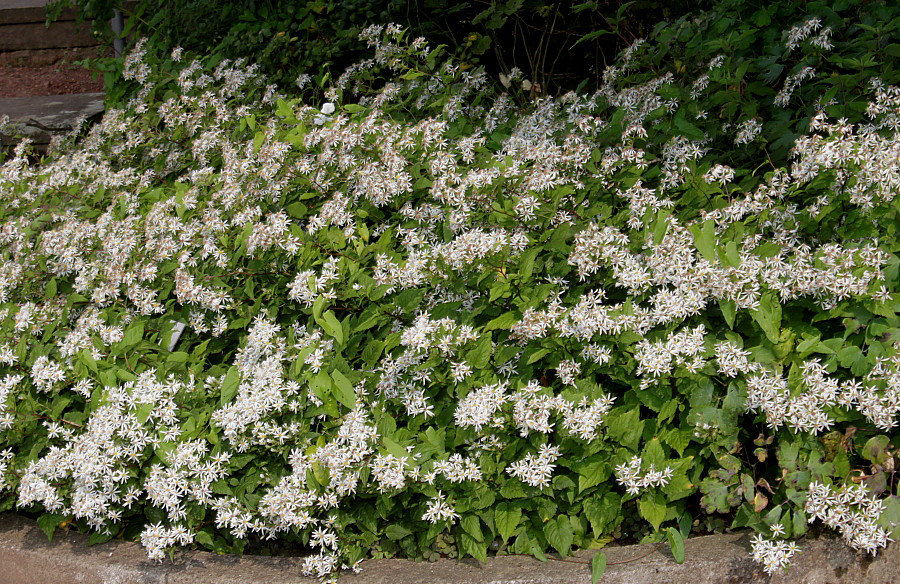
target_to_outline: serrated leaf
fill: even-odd
[[[782,315],[782,309],[776,295],[771,292],[767,292],[761,295],[758,309],[751,311],[751,316],[759,325],[770,342],[777,343],[780,341],[780,335]]]
[[[506,502],[501,502],[494,508],[494,521],[499,536],[503,541],[507,541],[515,531],[521,521],[522,511],[520,507]]]
[[[390,539],[396,541],[401,539],[407,536],[412,534],[412,531],[395,523],[388,526],[385,530],[385,535]]]
[[[539,360],[545,356],[550,353],[550,349],[543,348],[539,349],[531,354],[526,361],[526,365],[529,365]]]
[[[466,362],[470,364],[474,371],[478,371],[484,369],[489,363],[493,346],[490,334],[485,334],[477,343],[474,348],[466,353]]]
[[[390,438],[386,436],[382,436],[381,439],[382,443],[387,451],[394,456],[398,458],[408,458],[409,454],[405,448]]]
[[[518,321],[518,318],[514,312],[510,311],[503,314],[491,320],[484,326],[483,330],[487,331],[496,330],[505,330],[509,328]]]
[[[662,494],[654,492],[645,492],[641,497],[638,503],[639,514],[650,523],[654,530],[658,529],[665,518],[666,512],[666,499]]]
[[[331,310],[329,310],[324,312],[321,323],[326,334],[334,338],[338,346],[343,346],[344,342],[343,328],[340,322]]]
[[[684,544],[683,537],[680,531],[673,527],[669,527],[666,532],[667,538],[671,552],[676,563],[681,564],[684,562]]]
[[[460,522],[461,532],[459,538],[460,546],[463,552],[477,559],[482,563],[486,561],[486,548],[479,518],[473,515],[467,515],[462,518]]]
[[[600,581],[606,570],[607,564],[607,560],[605,554],[602,552],[597,552],[593,557],[591,561],[591,580],[592,584],[596,584]]]
[[[715,223],[711,220],[707,220],[701,225],[694,224],[689,227],[693,237],[694,245],[700,253],[702,257],[711,263],[717,262],[715,231]]]
[[[614,408],[606,418],[608,431],[611,437],[617,440],[621,445],[636,452],[643,431],[644,421],[640,420],[638,407],[634,407],[630,409]]]
[[[683,110],[679,110],[674,119],[674,124],[678,131],[679,130],[682,135],[690,140],[699,141],[704,140],[706,137],[705,133],[696,126],[688,121],[683,114]]]
[[[128,348],[135,346],[142,340],[144,331],[144,324],[142,320],[137,320],[130,325],[126,330],[123,337],[122,342],[125,347]]]
[[[232,400],[236,394],[240,383],[240,374],[238,368],[235,366],[231,366],[227,372],[221,386],[220,399],[220,404],[222,405],[226,404]]]
[[[569,555],[574,538],[570,521],[567,515],[561,515],[546,522],[543,530],[548,542],[560,555],[565,556]]]
[[[38,526],[48,539],[48,542],[52,542],[53,535],[56,529],[62,521],[66,519],[65,515],[50,513],[44,513],[38,517],[37,522]]]
[[[340,403],[352,410],[356,405],[356,394],[352,384],[339,370],[334,370],[331,374],[334,389],[333,394]]]
[[[585,501],[583,505],[584,513],[590,524],[596,538],[611,530],[618,517],[621,507],[621,498],[618,494],[610,492],[605,494],[602,499],[598,497],[593,497]]]

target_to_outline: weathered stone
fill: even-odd
[[[19,134],[30,139],[37,145],[49,144],[53,135],[63,134],[72,129],[79,118],[90,117],[102,112],[104,108],[104,93],[89,93],[68,95],[12,98],[0,98],[0,117],[7,115]],[[14,140],[14,136],[0,135],[0,141],[8,147]]]
[[[110,584],[312,584],[318,580],[300,576],[301,558],[233,557],[193,551],[176,551],[174,561],[150,562],[140,545],[115,541],[88,548],[86,535],[58,530],[50,544],[34,522],[11,514],[0,514],[0,584],[69,584],[83,582]],[[749,558],[749,534],[726,534],[689,539],[685,543],[685,563],[676,565],[664,544],[605,548],[608,565],[602,584],[900,584],[900,546],[893,544],[874,558],[858,554],[833,537],[800,542],[803,549],[795,558],[788,573],[768,576]],[[530,557],[512,556],[493,558],[483,565],[470,559],[460,561],[442,560],[432,563],[401,560],[375,560],[364,562],[362,574],[342,576],[341,582],[356,584],[590,584],[590,552],[579,552],[575,557],[541,562]]]

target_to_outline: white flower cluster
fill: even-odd
[[[787,107],[793,93],[802,81],[816,77],[816,70],[810,66],[804,66],[796,72],[787,77],[783,87],[775,97],[774,102],[781,107]]]
[[[177,525],[167,528],[161,523],[157,523],[149,525],[145,528],[141,535],[141,543],[151,560],[156,560],[160,561],[165,559],[165,551],[177,545],[184,546],[190,545],[194,540],[194,535],[188,527],[181,525]]]
[[[6,476],[10,462],[14,455],[12,448],[7,448],[0,452],[0,491],[5,490],[9,487],[9,483],[7,481]]]
[[[288,287],[289,291],[288,297],[292,300],[308,307],[320,296],[330,300],[335,298],[334,290],[328,286],[339,279],[338,266],[340,259],[336,257],[331,257],[326,261],[318,275],[312,270],[305,270],[298,273]]]
[[[799,26],[795,26],[786,32],[787,39],[786,46],[789,52],[791,52],[800,46],[801,42],[811,37],[814,32],[821,30],[821,32],[810,40],[811,44],[824,50],[829,50],[833,48],[830,39],[832,32],[831,27],[822,28],[822,24],[820,18],[811,18]]]
[[[554,463],[560,456],[559,447],[545,444],[540,447],[537,455],[530,453],[522,459],[507,466],[507,473],[527,483],[532,486],[543,487],[549,486],[553,471],[556,465]]]
[[[751,540],[751,556],[754,561],[763,565],[764,571],[768,574],[773,574],[779,571],[783,571],[787,570],[791,560],[800,550],[797,544],[793,541],[789,542],[782,540],[771,540],[764,538],[761,534],[757,534]]]
[[[749,119],[737,125],[737,132],[734,141],[736,145],[748,144],[754,140],[759,136],[762,130],[762,123],[757,119]]]
[[[727,166],[719,164],[715,164],[703,177],[704,181],[708,183],[718,183],[723,186],[732,181],[735,175],[735,171],[731,168]]]
[[[875,554],[881,548],[887,547],[890,540],[888,532],[878,524],[885,505],[884,499],[875,499],[865,485],[845,485],[839,488],[814,481],[809,484],[808,495],[804,508],[811,516],[811,520],[820,520],[830,527],[839,531],[846,542],[853,548]]]
[[[646,470],[642,470],[643,461],[640,456],[634,456],[630,461],[616,466],[615,470],[617,481],[626,488],[627,492],[632,495],[637,495],[643,490],[655,487],[666,486],[673,475],[675,470],[668,466],[658,471],[653,463],[647,466]]]
[[[396,457],[390,454],[377,454],[369,464],[373,476],[377,482],[379,492],[395,491],[403,488],[405,484],[407,457]]]
[[[498,422],[493,419],[496,412],[501,409],[507,398],[505,392],[508,387],[508,382],[499,382],[495,384],[487,384],[469,391],[464,398],[460,400],[454,413],[454,418],[458,427],[474,427],[476,431],[480,431],[487,424],[498,423],[501,428],[504,424],[502,417]]]
[[[15,415],[14,410],[8,407],[8,398],[13,392],[25,376],[19,375],[4,375],[0,380],[0,431],[9,429],[15,423]]]
[[[533,380],[506,399],[513,404],[512,420],[522,437],[528,436],[532,432],[547,434],[552,432],[554,423],[549,420],[553,414],[560,414],[563,419],[563,428],[571,434],[585,440],[593,440],[597,435],[597,430],[603,422],[605,416],[609,411],[615,398],[608,395],[604,395],[589,402],[585,397],[577,404],[558,395],[549,396],[539,382]]]
[[[433,524],[443,521],[454,521],[460,517],[454,510],[452,506],[447,503],[443,494],[439,491],[436,497],[432,498],[428,503],[426,512],[422,515],[422,519]]]
[[[793,396],[786,379],[770,371],[763,370],[747,378],[747,393],[746,406],[749,411],[760,411],[765,415],[767,423],[771,428],[777,428],[786,423],[796,432],[802,431],[817,434],[830,428],[834,422],[828,413],[828,409],[838,407],[849,409],[854,407],[880,429],[887,430],[897,426],[896,416],[900,409],[900,357],[895,356],[888,359],[880,358],[866,378],[866,384],[856,379],[839,380],[828,376],[824,366],[816,359],[805,361],[802,365],[800,378],[806,390]]]
[[[706,331],[704,325],[699,325],[693,329],[671,334],[664,340],[653,342],[643,339],[636,345],[635,359],[638,361],[637,376],[649,375],[655,378],[671,373],[674,367],[684,367],[693,373],[702,369],[706,362],[701,355],[704,351],[704,342]]]
[[[760,365],[747,359],[752,352],[743,350],[734,343],[727,341],[721,341],[715,344],[716,361],[719,373],[728,377],[735,377],[740,374],[744,374],[754,372],[760,369]]]

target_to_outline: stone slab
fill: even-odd
[[[29,137],[36,145],[49,144],[53,135],[67,133],[79,118],[97,115],[104,110],[104,93],[89,93],[65,95],[0,99],[0,117],[7,115],[23,137]],[[3,144],[8,145],[13,141],[10,136],[0,136]]]
[[[28,23],[43,23],[46,19],[46,8],[47,0],[0,0],[0,25],[5,24]],[[68,8],[63,10],[60,16],[60,20],[75,20],[76,13],[74,9]],[[0,34],[4,30],[0,28]]]
[[[0,514],[0,584],[71,584],[75,583],[128,584],[313,584],[319,581],[300,575],[302,559],[247,556],[239,558],[194,551],[176,551],[173,561],[151,562],[137,543],[113,542],[87,547],[87,535],[58,529],[51,544],[33,521],[10,513]],[[875,558],[858,554],[833,537],[801,541],[802,549],[787,574],[766,575],[749,557],[750,535],[739,533],[695,538],[685,541],[685,563],[676,565],[665,545],[622,546],[604,549],[609,564],[601,584],[900,584],[900,545],[894,543]],[[415,562],[404,560],[371,560],[362,563],[362,573],[343,575],[339,581],[348,584],[590,584],[590,562],[593,552],[579,552],[575,557],[541,562],[530,557],[514,556],[491,558],[485,565],[470,559],[459,561]]]
[[[3,24],[0,28],[0,51],[14,51],[30,49],[44,49],[94,46],[98,44],[98,40],[90,34],[90,28],[88,22],[77,25],[72,21],[58,21],[46,26],[43,22],[29,23]]]

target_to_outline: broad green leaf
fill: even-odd
[[[344,345],[344,339],[343,328],[340,322],[331,310],[329,310],[324,312],[322,326],[326,333],[334,338],[339,348]]]
[[[669,527],[666,531],[667,538],[671,551],[676,563],[681,564],[684,562],[684,544],[683,537],[680,531],[673,527]]]
[[[399,540],[413,533],[412,531],[402,526],[395,523],[391,523],[385,530],[385,534],[389,539],[394,540]]]
[[[470,364],[474,371],[479,371],[484,369],[489,363],[493,345],[490,334],[484,334],[477,342],[474,348],[466,353],[466,361]]]
[[[703,258],[714,264],[717,262],[715,231],[715,223],[711,220],[707,220],[701,225],[692,224],[689,228],[693,236],[695,246],[698,250]]]
[[[461,532],[459,536],[459,540],[460,546],[463,552],[477,559],[483,563],[487,560],[486,548],[479,518],[474,515],[466,515],[461,519],[460,524]]]
[[[555,519],[551,519],[546,522],[543,530],[549,544],[561,555],[565,557],[571,553],[571,548],[574,538],[570,521],[567,515],[559,515]]]
[[[338,370],[334,370],[331,374],[334,384],[335,391],[333,392],[336,399],[342,404],[351,410],[355,408],[356,404],[356,395],[352,383]]]
[[[504,330],[508,329],[519,320],[515,312],[509,311],[493,319],[486,324],[483,330],[488,331],[500,329],[500,330]]]
[[[522,511],[520,507],[514,504],[507,502],[501,502],[496,505],[494,511],[494,520],[498,535],[503,541],[507,541],[515,531],[519,524],[522,516]]]
[[[235,366],[231,366],[228,370],[222,382],[220,394],[220,404],[223,405],[229,403],[235,396],[239,387],[240,381],[240,374],[238,368]]]
[[[756,321],[765,334],[769,341],[777,344],[780,340],[780,335],[782,315],[782,309],[776,295],[772,292],[767,292],[761,295],[758,309],[751,311],[752,318]]]
[[[643,493],[638,503],[639,514],[650,523],[656,531],[665,518],[666,514],[666,499],[662,494],[651,491]]]
[[[609,492],[602,497],[596,496],[586,500],[583,505],[585,516],[590,523],[595,537],[599,537],[611,530],[619,517],[621,509],[621,498],[617,493]]]
[[[44,513],[38,517],[37,522],[38,526],[48,539],[48,542],[52,542],[53,535],[57,527],[66,519],[65,515],[53,513]]]
[[[601,580],[606,570],[607,564],[607,560],[604,552],[600,551],[600,552],[595,553],[591,561],[591,583],[596,584]]]
[[[629,409],[619,408],[614,408],[608,415],[606,420],[609,433],[611,437],[619,441],[620,444],[631,450],[636,451],[643,431],[644,421],[639,418],[639,407],[633,407]]]
[[[387,451],[394,456],[398,458],[409,458],[409,452],[402,446],[387,436],[382,436],[381,441]]]

